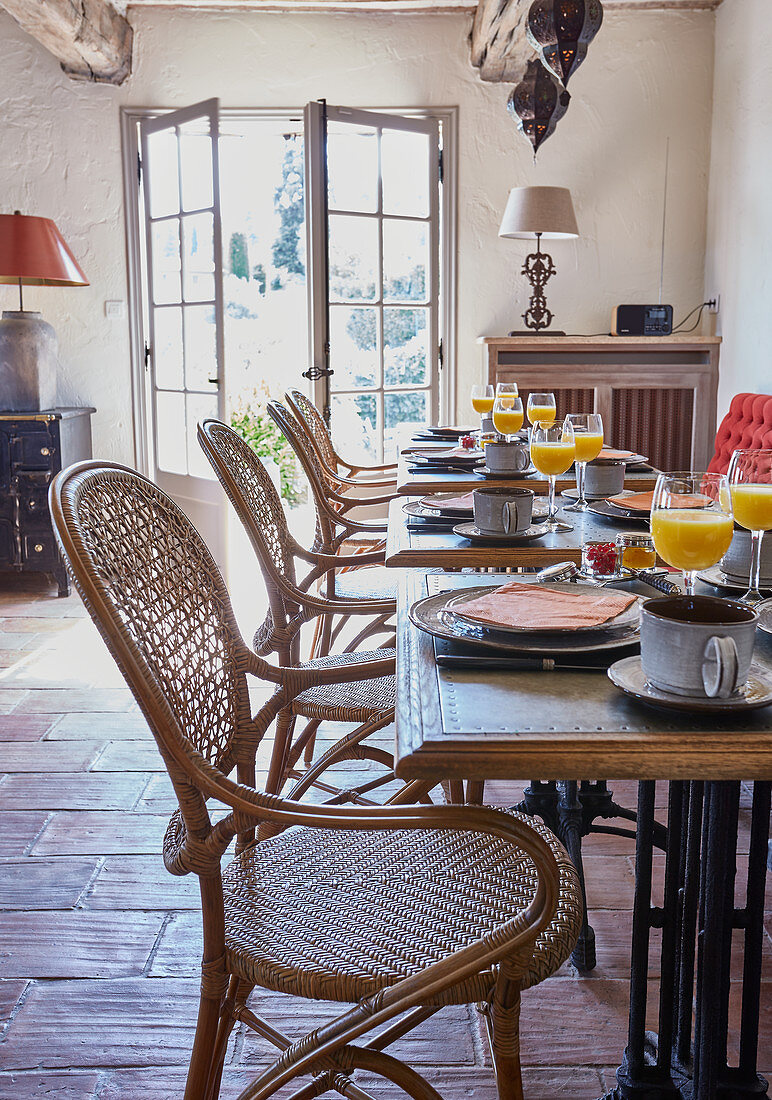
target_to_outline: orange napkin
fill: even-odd
[[[650,511],[652,507],[654,490],[646,492],[634,493],[628,496],[620,495],[607,498],[608,502],[619,507],[635,511]],[[699,495],[671,494],[669,499],[670,507],[681,508],[696,508],[703,507],[710,502],[708,497]]]
[[[628,450],[617,450],[609,448],[603,448],[598,456],[599,459],[618,460],[632,457],[634,453]]]
[[[636,600],[636,596],[627,593],[587,591],[568,592],[513,581],[464,604],[458,610],[463,616],[492,626],[501,625],[544,631],[576,627],[589,628],[603,624],[619,615]]]
[[[444,499],[440,499],[430,496],[425,497],[420,500],[420,504],[430,508],[438,510],[459,511],[473,511],[473,495],[471,491],[463,495]]]

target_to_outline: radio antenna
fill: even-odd
[[[663,203],[662,235],[661,250],[660,280],[659,285],[659,304],[662,305],[664,274],[665,250],[666,217],[667,209],[668,175],[669,167],[669,151],[670,139],[668,135],[666,145]]]

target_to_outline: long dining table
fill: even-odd
[[[767,1095],[766,1083],[757,1072],[766,865],[772,781],[772,706],[731,717],[659,710],[625,697],[602,671],[514,671],[503,668],[447,667],[436,658],[454,650],[456,643],[436,640],[412,624],[409,610],[418,599],[448,590],[502,583],[495,575],[405,573],[401,581],[398,605],[397,775],[405,779],[480,783],[488,779],[528,780],[537,775],[539,784],[559,789],[561,799],[585,776],[638,780],[635,884],[628,1039],[617,1075],[618,1085],[604,1100],[749,1100]],[[735,1065],[727,1064],[732,931],[743,937],[744,965],[741,993],[739,1056]],[[741,780],[753,783],[747,881],[741,901],[734,903]],[[661,929],[658,1034],[647,1031],[647,980],[652,929]],[[665,882],[663,904],[652,904],[653,848],[665,848]],[[669,782],[667,824],[655,821],[655,781]],[[772,676],[772,636],[759,633],[755,657]]]

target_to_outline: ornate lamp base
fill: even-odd
[[[533,289],[528,308],[522,316],[526,326],[525,332],[512,332],[508,335],[540,335],[551,326],[554,314],[548,309],[544,288],[556,269],[551,256],[541,251],[540,244],[541,233],[536,233],[537,248],[535,252],[526,256],[521,272],[527,277]],[[551,331],[548,335],[565,335],[565,332]]]

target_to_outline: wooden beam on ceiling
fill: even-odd
[[[38,41],[60,61],[63,70],[74,79],[117,84],[121,84],[131,72],[133,32],[129,23],[107,0],[0,0],[0,4],[22,28]]]
[[[536,56],[526,37],[526,20],[530,5],[528,0],[479,0],[475,14],[470,39],[472,64],[478,68],[481,79],[488,82],[518,83],[524,75],[527,61]],[[604,11],[667,11],[712,10],[718,7],[722,0],[603,0]]]

